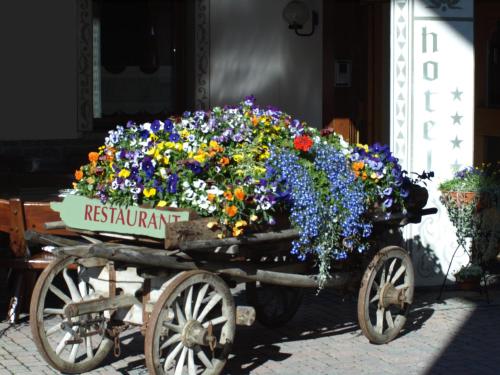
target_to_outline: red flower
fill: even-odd
[[[295,149],[300,150],[306,152],[312,147],[313,143],[313,140],[308,136],[306,135],[303,135],[295,137],[294,141],[294,145]]]

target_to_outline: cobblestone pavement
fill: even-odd
[[[436,293],[417,292],[416,300],[405,329],[400,336],[388,345],[372,345],[362,336],[356,320],[356,303],[353,299],[344,300],[334,292],[326,291],[317,296],[312,292],[306,295],[303,305],[293,320],[283,328],[270,330],[256,323],[253,327],[238,327],[235,346],[224,373],[229,374],[289,375],[310,374],[433,374],[476,374],[487,375],[500,374],[500,290],[490,291],[491,303],[487,305],[485,297],[475,292],[447,292],[442,302],[436,302]],[[31,336],[27,321],[5,331],[0,338],[0,374],[24,374],[28,373],[49,374],[57,373],[48,367],[37,352]],[[93,374],[146,374],[143,352],[143,338],[138,332],[123,335],[122,356],[116,360],[112,355]],[[4,330],[8,324],[0,323],[0,330]]]

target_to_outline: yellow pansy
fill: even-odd
[[[183,130],[179,132],[180,136],[183,138],[187,138],[190,134],[188,130],[184,129]]]
[[[129,177],[131,173],[130,171],[126,169],[121,169],[118,175],[118,176],[123,178],[127,178]]]
[[[258,216],[254,214],[252,214],[249,219],[250,219],[251,222],[255,222],[254,221],[258,220]]]
[[[153,197],[156,195],[156,189],[154,188],[145,188],[143,192],[144,196],[148,198]]]
[[[167,202],[163,200],[160,200],[157,205],[157,207],[165,207],[167,204]]]
[[[255,174],[261,174],[266,172],[266,169],[262,167],[256,166],[253,169]]]
[[[233,160],[234,160],[238,163],[242,161],[244,158],[245,157],[241,154],[237,154],[233,156]]]
[[[199,162],[200,163],[204,163],[206,159],[206,154],[204,153],[199,153],[199,154],[193,157],[193,159]]]

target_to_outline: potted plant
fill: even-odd
[[[480,284],[481,278],[484,272],[481,266],[474,264],[470,263],[470,264],[463,266],[454,274],[458,287],[463,290],[473,290],[478,288]]]
[[[500,175],[500,162],[484,164],[479,167],[468,167],[459,171],[450,179],[440,184],[441,200],[448,212],[450,219],[457,231],[457,238],[458,244],[467,250],[467,239],[471,238],[470,264],[457,271],[458,279],[463,279],[463,275],[469,276],[474,273],[478,278],[482,273],[481,266],[485,265],[491,257],[497,255],[487,249],[498,237],[498,225],[488,223],[492,211],[498,212],[499,207]]]

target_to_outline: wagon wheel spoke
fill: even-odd
[[[182,333],[182,326],[178,325],[176,325],[172,323],[165,321],[161,323],[163,324],[162,325],[170,330],[177,333]]]
[[[185,306],[185,312],[186,320],[191,320],[193,316],[192,313],[192,303],[193,297],[192,299],[193,293],[193,286],[191,286],[186,297]]]
[[[91,337],[87,337],[85,338],[85,342],[87,358],[91,359],[94,357],[93,353],[93,349]]]
[[[66,341],[70,339],[72,335],[69,333],[67,331],[61,340],[56,348],[55,352],[59,355],[62,351],[66,345]]]
[[[370,300],[370,303],[373,303],[379,300],[380,296],[378,293]]]
[[[209,287],[209,284],[205,284],[200,290],[198,293],[198,295],[195,304],[193,314],[193,319],[197,319],[197,316],[203,300]]]
[[[87,283],[83,280],[78,283],[78,289],[80,294],[82,298],[82,299],[88,296],[88,290]]]
[[[189,375],[196,375],[196,366],[194,358],[194,353],[193,349],[189,348],[188,353],[188,371]]]
[[[221,316],[205,322],[201,325],[205,328],[209,328],[207,327],[211,324],[213,326],[224,323],[228,320],[227,317],[223,316]]]
[[[396,291],[397,290],[400,290],[406,288],[410,287],[409,286],[408,284],[400,284],[402,285],[395,286]]]
[[[180,341],[178,344],[171,352],[167,357],[164,364],[164,371],[169,371],[167,370],[171,367],[170,366],[177,355],[181,350],[183,347],[183,345]]]
[[[78,302],[81,301],[81,297],[77,287],[74,282],[72,278],[68,275],[68,270],[66,267],[63,272],[63,276],[66,283],[70,292],[71,297],[74,302]]]
[[[406,270],[406,268],[404,264],[401,264],[401,266],[397,271],[391,281],[393,284],[403,275]]]
[[[386,310],[382,307],[379,307],[376,314],[376,331],[381,334],[383,333],[383,328],[384,314],[384,310]]]
[[[187,347],[183,347],[179,360],[178,360],[174,375],[182,375],[184,364],[186,360],[186,356],[188,348]]]
[[[385,264],[383,264],[382,269],[382,273],[380,279],[380,286],[383,286],[384,285],[386,280],[385,281],[386,277],[386,269]]]
[[[372,290],[374,290],[378,291],[379,289],[379,285],[374,279],[373,281]]]
[[[194,349],[199,360],[203,363],[206,368],[211,368],[213,367],[212,363],[200,346],[196,345]]]
[[[390,329],[394,328],[394,323],[390,309],[389,311],[388,309],[385,313],[386,320],[387,324]]]
[[[161,345],[160,350],[162,350],[175,343],[181,341],[181,335],[180,333],[176,333],[170,337]]]
[[[391,280],[392,273],[394,269],[394,267],[397,261],[397,258],[394,258],[389,267],[389,270],[387,275],[386,282],[390,282]]]
[[[76,343],[78,344],[74,344],[72,347],[68,360],[71,363],[75,363],[76,358],[80,344]]]
[[[175,307],[177,319],[180,326],[183,326],[186,322],[186,320],[183,314],[178,302],[175,302]]]
[[[215,306],[218,302],[222,300],[222,296],[218,294],[216,294],[212,296],[212,297],[200,314],[197,319],[197,320],[202,322],[205,317]]]
[[[71,298],[69,297],[57,287],[53,284],[49,286],[49,290],[66,304],[71,303],[73,302]]]
[[[43,310],[44,314],[53,315],[64,315],[64,313],[63,309],[57,308],[46,308]]]

